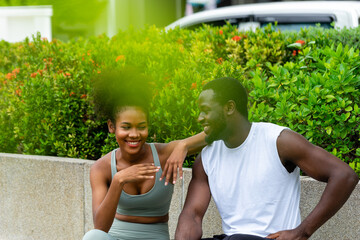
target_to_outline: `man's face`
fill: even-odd
[[[226,123],[224,115],[223,107],[214,99],[214,90],[209,89],[202,92],[199,97],[198,101],[198,105],[200,110],[200,113],[198,119],[199,123],[203,126],[205,134],[207,135],[205,139],[208,144],[210,144],[214,141],[222,139],[224,136],[224,132],[226,127]]]

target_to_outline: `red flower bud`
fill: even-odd
[[[120,60],[125,60],[125,56],[123,55],[119,55],[118,57],[117,55],[116,62],[118,62]]]
[[[192,90],[197,88],[197,84],[196,83],[192,83],[190,90],[191,89]]]
[[[301,40],[297,40],[296,43],[301,43],[299,44],[304,45],[305,43],[305,41]]]
[[[236,41],[240,41],[242,38],[239,36],[235,36],[231,38],[233,39],[232,40]]]

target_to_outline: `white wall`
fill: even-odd
[[[23,41],[27,36],[31,41],[32,35],[36,36],[37,32],[40,32],[42,37],[46,38],[50,41],[52,40],[51,17],[53,14],[52,6],[21,6],[17,7],[0,7],[0,40],[4,40],[10,42],[16,42]]]

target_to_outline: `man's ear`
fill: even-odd
[[[224,110],[225,110],[225,114],[228,115],[232,115],[236,110],[236,104],[233,100],[229,100],[225,105]]]
[[[109,133],[115,133],[115,127],[112,121],[110,119],[108,120],[107,121],[107,122]]]

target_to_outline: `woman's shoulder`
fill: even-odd
[[[113,152],[110,152],[108,153],[97,160],[95,162],[91,167],[91,171],[94,172],[108,172],[111,167],[111,153]]]

